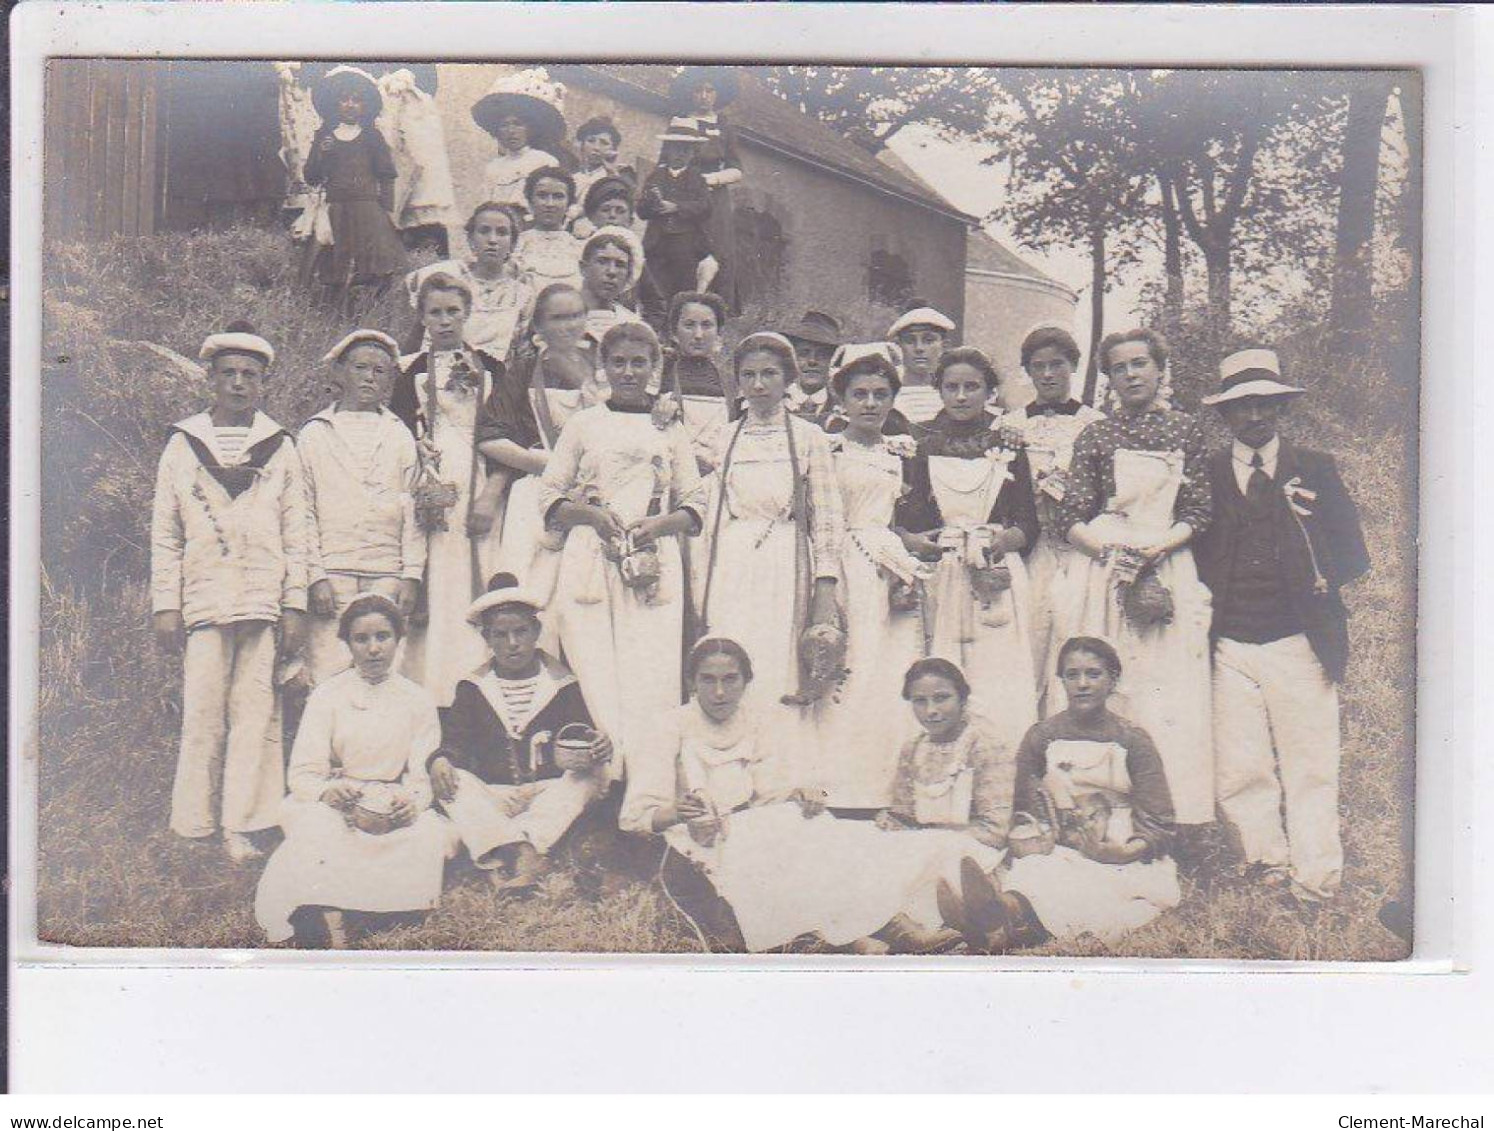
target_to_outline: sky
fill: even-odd
[[[894,136],[888,148],[957,208],[983,218],[999,203],[1005,184],[1005,170],[999,166],[982,164],[983,151],[973,144],[952,142],[938,137],[922,127],[909,126]],[[1035,252],[1019,246],[999,224],[986,224],[986,231],[1021,257],[1079,294],[1074,329],[1080,344],[1088,342],[1090,317],[1090,261],[1087,247],[1051,253]],[[1139,300],[1139,278],[1113,290],[1106,298],[1106,323],[1113,327],[1136,323]],[[1160,275],[1160,260],[1154,267]],[[1132,273],[1140,277],[1144,270]]]

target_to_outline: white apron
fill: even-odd
[[[918,611],[893,612],[888,600],[893,579],[910,582],[929,573],[929,567],[913,558],[891,528],[894,507],[902,487],[902,460],[883,448],[867,448],[845,440],[833,455],[847,524],[839,597],[847,622],[849,674],[836,700],[826,707],[822,742],[814,775],[832,807],[857,809],[884,808],[890,804],[899,751],[918,728],[901,696],[902,678],[908,667],[922,655],[924,628]]]
[[[1123,616],[1113,578],[1114,565],[1076,554],[1059,586],[1055,608],[1055,630],[1065,638],[1075,635],[1101,636],[1117,647],[1124,671],[1111,708],[1151,735],[1162,759],[1179,824],[1202,824],[1214,820],[1214,799],[1209,642],[1210,594],[1198,577],[1191,550],[1185,546],[1156,563],[1156,577],[1171,593],[1175,611],[1171,622],[1137,631]],[[1183,475],[1184,454],[1180,451],[1160,452],[1118,449],[1114,457],[1116,491],[1105,511],[1087,525],[1097,541],[1141,547],[1164,540],[1174,521],[1174,505]],[[1055,707],[1067,701],[1055,675],[1047,699]]]
[[[1035,678],[1029,633],[1029,593],[1026,567],[1020,554],[1011,551],[1001,557],[1011,576],[1011,586],[985,605],[972,589],[969,567],[990,544],[989,515],[1009,474],[1009,455],[971,459],[937,456],[928,457],[930,482],[944,525],[938,536],[941,545],[950,547],[937,566],[931,588],[934,615],[930,654],[950,660],[961,668],[972,688],[972,711],[990,719],[995,733],[1014,751],[1036,718]]]

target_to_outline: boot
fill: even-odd
[[[924,955],[942,953],[950,949],[960,941],[960,932],[947,927],[931,929],[925,928],[903,913],[899,913],[872,936],[887,943],[891,953]]]
[[[524,895],[531,894],[550,870],[549,862],[530,843],[522,842],[517,846],[513,868],[513,875],[503,879],[495,872],[489,874],[498,895]]]
[[[994,878],[986,873],[973,858],[965,857],[961,862],[961,889],[959,902],[963,910],[963,922],[961,932],[973,953],[1002,954],[1011,946],[1010,932],[1011,926],[1009,908]]]

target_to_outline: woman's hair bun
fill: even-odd
[[[236,320],[228,325],[224,332],[232,334],[257,334],[255,327],[246,320]]]

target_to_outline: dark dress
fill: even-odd
[[[350,141],[339,140],[326,126],[317,133],[304,170],[308,184],[325,188],[334,243],[330,248],[309,245],[317,250],[316,277],[322,283],[335,286],[379,282],[408,269],[406,251],[382,201],[388,198],[397,175],[393,157],[383,137],[371,123],[364,123],[360,136]]]

